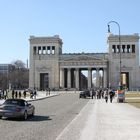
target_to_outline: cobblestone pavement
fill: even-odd
[[[115,99],[112,104],[111,102],[106,103],[103,99],[99,100],[90,100],[87,105],[86,105],[78,116],[71,122],[57,138],[57,140],[108,140],[140,140],[140,110],[132,106],[125,103],[117,103]]]

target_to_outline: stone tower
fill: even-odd
[[[44,90],[48,88],[59,88],[59,55],[62,54],[62,41],[57,34],[56,36],[48,37],[40,37],[30,36],[30,40],[29,38],[30,44],[30,63],[29,82],[29,87],[32,88],[36,88],[40,90]]]
[[[118,87],[120,79],[121,79],[121,82],[125,87],[130,89],[139,87],[140,84],[139,79],[140,77],[139,72],[140,74],[139,67],[139,36],[138,34],[128,35],[122,35],[120,36],[120,40],[119,42],[119,37],[118,35],[114,35],[110,33],[108,36],[107,42],[108,42],[109,53],[108,57],[109,63],[109,85],[114,88]],[[121,71],[120,70],[120,61],[121,63]],[[120,71],[121,73],[121,77],[120,75]],[[121,50],[121,54],[120,52]]]

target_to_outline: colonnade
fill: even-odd
[[[44,55],[47,54],[55,54],[55,46],[34,46],[33,49],[33,53],[36,54],[40,54],[38,55],[42,54]]]
[[[112,45],[112,52],[115,53],[119,53],[121,51],[123,53],[135,53],[135,45],[134,44],[130,45],[131,44],[127,45],[120,45],[122,46],[118,45]]]
[[[83,76],[85,80],[86,84],[87,82],[87,87],[88,89],[95,88],[100,88],[98,87],[106,88],[107,86],[107,68],[86,68],[87,72],[87,78],[81,74],[81,71],[86,69],[78,68],[60,68],[60,87],[65,88],[73,88],[80,89],[82,88],[81,81],[81,77]],[[97,84],[93,85],[93,79],[92,72],[93,70],[96,71],[96,83]],[[101,83],[101,76],[100,72],[102,69],[102,86]]]

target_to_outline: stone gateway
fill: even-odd
[[[30,61],[29,84],[29,88],[35,88],[40,90],[53,89],[67,89],[71,90],[74,89],[78,90],[96,88],[107,88],[111,87],[116,89],[119,85],[120,77],[121,79],[121,84],[126,88],[132,90],[140,88],[140,79],[139,56],[139,34],[127,35],[121,35],[121,44],[120,44],[118,35],[114,35],[110,33],[107,38],[108,49],[108,53],[62,53],[62,47],[63,43],[61,38],[57,35],[50,37],[40,37],[30,36]],[[120,54],[121,56],[121,77],[120,74]],[[86,72],[86,74],[83,73]]]

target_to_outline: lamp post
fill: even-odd
[[[110,23],[109,21],[107,25],[108,27],[108,33],[110,33],[110,25],[111,23],[115,23],[118,27],[119,31],[119,46],[120,60],[120,72],[119,76],[120,76],[119,82],[120,90],[122,88],[121,75],[121,50],[122,52],[121,47],[121,39],[120,30],[120,26],[118,22],[114,21],[110,21]]]

